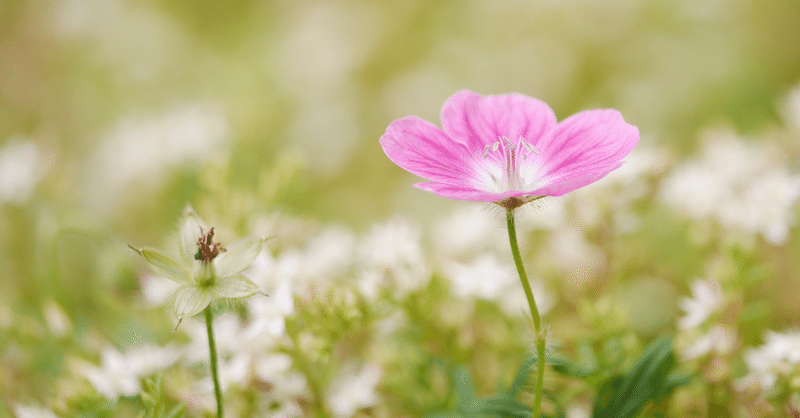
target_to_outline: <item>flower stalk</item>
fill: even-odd
[[[219,382],[218,371],[218,357],[215,342],[212,323],[213,317],[211,307],[210,305],[205,308],[205,318],[209,345],[210,359],[210,365],[217,407],[217,418],[223,418],[223,402],[221,390]]]
[[[541,403],[543,391],[543,383],[545,364],[545,356],[546,338],[542,328],[541,319],[525,269],[522,260],[517,240],[515,224],[514,209],[507,209],[506,214],[508,231],[510,244],[513,257],[531,312],[536,336],[537,360],[537,376],[534,399],[533,412],[533,417],[537,418],[541,416]]]

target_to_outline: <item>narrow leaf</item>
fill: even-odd
[[[531,418],[531,412],[530,408],[517,402],[512,399],[504,397],[486,399],[478,410],[482,413],[492,415],[497,417],[518,418]]]
[[[182,417],[186,410],[186,406],[184,404],[180,404],[171,409],[169,413],[167,414],[166,418],[177,418]]]
[[[630,372],[621,378],[615,378],[603,385],[596,401],[593,417],[598,418],[627,418],[634,417],[648,401],[653,399],[657,396],[664,384],[668,373],[674,364],[675,359],[671,347],[671,339],[663,338],[652,343],[641,356]]]
[[[475,407],[474,402],[475,393],[471,378],[471,375],[465,367],[460,367],[452,373],[452,377],[455,388],[459,398],[459,402],[461,409],[465,411]]]
[[[515,397],[529,380],[532,372],[533,367],[538,363],[537,353],[531,353],[523,362],[518,371],[509,389],[509,394],[511,397]]]

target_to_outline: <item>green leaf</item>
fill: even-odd
[[[528,407],[519,403],[513,399],[503,396],[484,400],[478,409],[482,413],[492,415],[497,417],[512,418],[530,418],[532,414],[531,409]]]
[[[593,407],[593,418],[599,418],[603,416],[611,416],[602,414],[606,414],[615,398],[616,394],[623,381],[623,376],[618,376],[608,380],[602,384],[595,399]]]
[[[186,406],[183,404],[179,404],[172,408],[165,418],[177,418],[182,417],[186,410]]]
[[[509,396],[515,397],[529,380],[533,367],[538,363],[537,353],[531,353],[522,363],[509,389]]]
[[[144,258],[149,267],[156,273],[174,281],[181,283],[190,283],[192,280],[189,271],[186,267],[175,261],[157,249],[147,247],[137,250]]]
[[[447,412],[437,413],[424,416],[427,418],[467,418],[468,416],[463,414],[459,412],[453,412],[455,411],[451,412]]]
[[[667,338],[661,338],[650,345],[641,356],[630,372],[622,377],[615,377],[603,384],[594,405],[593,418],[631,418],[637,415],[647,402],[656,398],[664,386],[668,374],[675,362],[675,358],[672,352],[671,339]]]
[[[588,375],[593,373],[599,369],[599,361],[590,342],[583,340],[578,347],[578,352],[580,369],[583,374]]]
[[[176,316],[180,318],[187,316],[192,316],[200,312],[208,306],[213,296],[211,291],[199,288],[193,285],[184,285],[176,290],[173,300],[173,310]]]
[[[227,251],[218,255],[213,261],[215,265],[218,276],[223,277],[235,275],[246,269],[251,265],[262,250],[264,239],[259,237],[250,237],[238,240],[225,247]]]
[[[233,276],[218,278],[216,283],[211,289],[216,296],[222,298],[242,298],[247,297],[259,292],[259,287],[249,279],[241,275],[235,275]]]
[[[453,382],[459,399],[460,409],[464,411],[467,411],[475,407],[475,393],[470,374],[468,369],[462,366],[455,370],[452,375]]]

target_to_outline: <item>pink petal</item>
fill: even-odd
[[[545,135],[537,146],[543,153],[536,158],[542,166],[539,170],[543,183],[535,192],[541,195],[559,196],[598,180],[623,164],[623,160],[635,146],[639,139],[639,133],[637,128],[626,123],[618,111],[610,110],[591,110],[578,113],[561,122],[549,135]]]
[[[402,168],[416,175],[434,181],[457,185],[468,185],[474,177],[474,158],[463,145],[455,142],[436,126],[420,118],[412,116],[391,122],[386,132],[380,139],[380,143],[388,158]]]
[[[467,90],[463,90],[456,93],[447,100],[442,109],[441,118],[445,132],[455,140],[463,144],[473,153],[481,154],[486,146],[498,141],[503,135],[516,143],[520,137],[539,148],[539,138],[555,126],[557,122],[556,116],[550,107],[542,101],[517,93],[488,96],[483,96]]]
[[[536,194],[532,194],[526,191],[514,191],[499,193],[489,192],[473,188],[448,184],[435,182],[414,183],[414,187],[434,193],[441,197],[459,200],[464,200],[486,202],[496,202],[504,200],[510,197],[521,196],[539,196]]]

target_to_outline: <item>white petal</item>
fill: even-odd
[[[173,301],[173,310],[176,316],[180,318],[187,316],[192,316],[200,312],[207,307],[212,299],[212,292],[207,289],[202,289],[192,285],[183,285],[176,292]]]
[[[185,264],[191,264],[198,249],[197,243],[204,230],[207,232],[207,228],[202,220],[193,210],[190,206],[187,206],[181,226],[181,240],[180,245],[181,255]]]
[[[260,291],[259,287],[249,279],[241,275],[235,275],[216,279],[218,281],[212,289],[215,295],[222,298],[241,298],[248,297]]]
[[[254,237],[248,237],[234,242],[225,246],[226,251],[218,255],[213,261],[216,267],[217,277],[222,277],[231,276],[239,273],[249,267],[254,261],[261,251],[264,242],[264,238]]]
[[[181,282],[191,282],[191,278],[188,269],[184,266],[175,261],[157,249],[147,247],[137,250],[144,258],[149,267],[156,273],[174,281]]]

